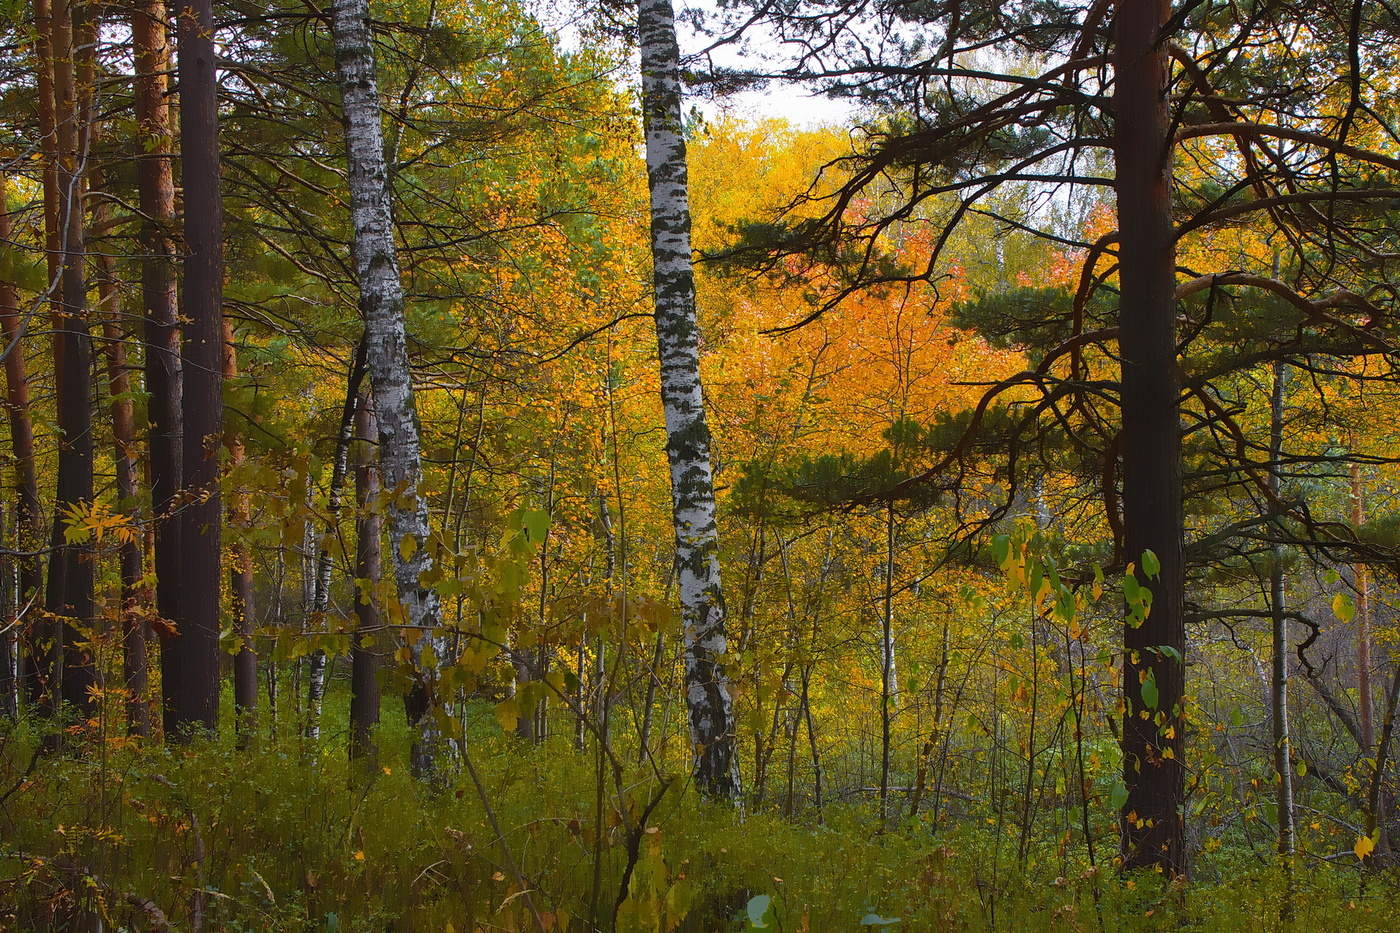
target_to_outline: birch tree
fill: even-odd
[[[710,446],[699,368],[699,346],[691,252],[686,149],[682,130],[678,48],[671,0],[639,0],[638,31],[642,70],[642,102],[651,215],[651,248],[654,272],[655,318],[671,480],[679,591],[684,634],[685,682],[691,740],[695,751],[694,778],[702,793],[717,798],[735,798],[740,793],[731,692],[721,659],[727,648]]]
[[[403,293],[395,244],[367,0],[336,0],[332,6],[332,29],[339,85],[342,93],[355,263],[364,327],[365,362],[376,407],[382,483],[386,494],[389,534],[401,619],[390,619],[406,627],[414,674],[404,705],[413,735],[410,757],[411,771],[424,778],[434,773],[441,736],[437,723],[436,664],[446,648],[438,631],[440,612],[437,594],[422,581],[433,565],[426,545],[429,532],[427,504],[418,491],[421,469],[419,427],[407,351]]]

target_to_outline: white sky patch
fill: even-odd
[[[683,105],[686,110],[697,109],[708,121],[726,117],[758,122],[773,119],[785,120],[802,129],[850,125],[857,111],[854,101],[832,98],[789,82],[775,82],[764,88],[718,97],[691,92],[686,95]],[[589,15],[585,0],[531,0],[526,7],[566,50],[579,49]],[[736,68],[770,66],[785,59],[781,45],[762,29],[752,29],[745,36],[746,49],[738,44],[719,47],[711,53],[711,62],[717,66]],[[678,37],[682,59],[695,56],[713,43],[715,38],[698,32],[692,25],[688,13],[698,11],[713,19],[718,11],[714,0],[673,0],[676,9]],[[630,69],[616,75],[618,81],[634,85],[638,82],[635,54]]]

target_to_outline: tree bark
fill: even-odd
[[[222,510],[220,497],[218,451],[222,443],[222,212],[218,142],[217,81],[211,0],[187,0],[180,5],[177,20],[177,67],[180,95],[179,113],[185,258],[183,262],[182,319],[186,322],[181,345],[183,439],[180,507],[180,613],[175,632],[162,656],[166,740],[185,741],[194,729],[216,729],[218,720]]]
[[[404,701],[412,735],[410,770],[417,776],[430,778],[436,770],[441,736],[436,664],[446,647],[439,631],[440,611],[437,593],[421,581],[432,568],[427,503],[419,493],[421,468],[419,427],[407,348],[403,293],[394,235],[367,0],[335,0],[332,5],[332,29],[343,108],[353,231],[353,249],[360,292],[360,309],[365,322],[365,355],[378,422],[382,482],[388,494],[389,539],[394,563],[398,606],[390,619],[407,627],[414,678]]]
[[[356,348],[350,372],[337,435],[327,499],[327,526],[317,547],[310,616],[313,625],[320,629],[328,609],[333,564],[330,545],[337,537],[351,445],[355,430],[356,407],[361,397],[360,389],[364,367],[364,345],[362,341]],[[319,737],[323,702],[326,685],[327,657],[324,651],[317,650],[309,658],[308,683],[308,708],[305,735],[313,740]]]
[[[1356,682],[1358,694],[1357,709],[1362,759],[1374,755],[1375,744],[1371,674],[1371,649],[1369,572],[1366,564],[1358,563],[1353,567],[1357,591],[1355,646],[1356,656]],[[1354,526],[1359,527],[1366,519],[1359,464],[1353,463],[1350,468],[1351,519]]]
[[[1285,583],[1283,569],[1284,547],[1276,542],[1270,548],[1271,665],[1271,719],[1277,812],[1277,850],[1284,860],[1285,888],[1279,919],[1286,924],[1291,919],[1294,893],[1293,858],[1295,846],[1295,820],[1291,757],[1291,736],[1288,703],[1288,626],[1285,601]],[[1268,480],[1273,500],[1278,501],[1281,487],[1284,400],[1287,372],[1286,363],[1274,362],[1270,412],[1270,469]]]
[[[678,51],[671,0],[639,0],[638,35],[642,66],[642,104],[651,210],[651,247],[654,273],[655,319],[661,374],[661,392],[667,429],[680,601],[684,635],[686,696],[692,745],[695,750],[694,777],[700,791],[709,797],[735,799],[741,794],[731,693],[721,659],[726,649],[725,610],[721,584],[717,525],[708,429],[699,370],[699,345],[691,251],[686,150],[682,130]]]
[[[4,365],[6,380],[6,412],[14,461],[14,540],[16,552],[35,552],[40,549],[40,514],[25,346],[26,321],[21,317],[18,289],[13,281],[0,281],[0,337],[3,341]],[[4,671],[1,675],[5,712],[10,715],[17,713],[19,688],[18,651],[19,635],[25,628],[25,616],[32,601],[38,598],[42,585],[41,562],[36,558],[20,556],[17,560],[17,593],[12,607],[13,617],[0,618],[0,651],[4,652]],[[7,208],[7,178],[0,174],[0,242],[11,242],[11,218]],[[12,586],[7,576],[3,583],[7,590]]]
[[[230,567],[229,576],[234,630],[239,639],[239,647],[233,659],[233,675],[235,726],[242,739],[249,739],[255,732],[253,718],[256,711],[258,690],[258,661],[253,642],[256,619],[252,553],[246,540],[241,537],[249,532],[252,526],[251,496],[246,488],[238,487],[232,491],[228,519],[240,536],[230,543]],[[238,378],[236,349],[232,324],[226,319],[222,322],[223,375],[226,382]],[[245,461],[246,451],[242,436],[226,424],[224,438],[230,469],[235,469]]]
[[[82,200],[86,134],[79,106],[75,15],[88,13],[67,0],[61,0],[53,7],[50,29],[57,159],[58,221],[61,256],[61,313],[56,327],[55,360],[59,438],[57,479],[46,602],[47,611],[57,620],[49,666],[51,676],[45,709],[53,710],[58,700],[72,705],[83,717],[95,711],[96,671],[81,629],[93,620],[93,550],[89,542],[68,543],[65,533],[71,509],[89,504],[93,497],[91,411],[92,344],[87,321],[87,286],[84,263],[85,231]]]
[[[99,291],[112,427],[114,474],[117,509],[136,522],[137,478],[137,454],[133,408],[124,334],[119,324],[121,314],[119,285],[113,256],[107,251],[98,251],[98,264],[100,272]],[[150,711],[147,705],[148,675],[147,649],[149,630],[141,603],[142,541],[135,535],[118,547],[123,657],[123,688],[125,692],[127,734],[144,737],[150,735]],[[94,226],[104,226],[110,213],[103,205],[94,212]]]
[[[356,430],[355,469],[357,510],[356,533],[356,628],[351,650],[350,759],[372,768],[378,754],[372,733],[379,722],[381,695],[379,679],[381,624],[375,595],[381,576],[381,522],[378,511],[379,477],[373,444],[377,428],[369,397],[362,393],[356,411]]]
[[[1120,242],[1120,322],[1123,494],[1126,555],[1153,596],[1145,619],[1128,618],[1124,630],[1123,688],[1124,692],[1123,777],[1128,793],[1120,824],[1124,868],[1159,867],[1172,876],[1186,873],[1183,816],[1184,587],[1181,446],[1179,420],[1179,375],[1176,361],[1174,240],[1171,209],[1170,138],[1167,47],[1161,33],[1171,11],[1167,0],[1119,3],[1115,29],[1114,145]],[[1144,554],[1151,550],[1161,567],[1155,576],[1145,571]]]
[[[180,590],[179,522],[170,515],[182,480],[183,427],[180,334],[177,311],[176,248],[172,238],[175,222],[175,197],[167,73],[170,64],[164,0],[134,0],[130,10],[135,62],[135,109],[142,155],[138,160],[138,198],[142,216],[140,230],[145,386],[148,398],[148,458],[152,507],[156,614],[168,624],[181,617],[178,601]]]

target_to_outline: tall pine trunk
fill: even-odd
[[[353,231],[353,247],[364,327],[365,355],[378,421],[382,483],[389,494],[388,521],[400,613],[391,613],[391,621],[405,626],[414,670],[404,705],[413,736],[410,754],[412,772],[423,778],[436,771],[441,738],[436,663],[446,652],[439,628],[440,610],[437,593],[421,582],[433,565],[428,549],[429,526],[426,500],[418,493],[421,470],[419,427],[407,348],[403,293],[395,244],[367,0],[335,0],[332,5],[332,28],[338,75],[342,96]]]
[[[173,177],[173,141],[167,100],[169,56],[165,0],[134,0],[130,12],[135,64],[135,106],[141,155],[138,161],[138,199],[142,217],[140,231],[145,387],[148,399],[148,461],[152,508],[156,614],[171,623],[179,617],[180,571],[179,522],[170,516],[181,481],[183,433],[180,333],[177,313],[176,248],[172,238],[175,224],[175,191]]]
[[[1123,690],[1124,694],[1123,779],[1128,792],[1119,823],[1125,868],[1159,867],[1173,876],[1186,873],[1183,814],[1184,581],[1181,446],[1179,419],[1179,377],[1176,358],[1174,230],[1172,226],[1167,46],[1161,33],[1170,11],[1168,0],[1138,0],[1119,4],[1115,29],[1114,145],[1120,242],[1120,311],[1123,502],[1126,554],[1153,596],[1146,618],[1127,618],[1124,630]],[[1148,550],[1155,556],[1160,571],[1151,574]]]
[[[651,211],[651,247],[654,273],[655,319],[661,374],[661,391],[667,430],[679,590],[684,636],[686,694],[691,740],[695,750],[694,777],[701,792],[715,798],[738,798],[740,787],[731,693],[721,659],[726,649],[725,609],[721,586],[718,537],[710,448],[699,369],[699,346],[691,252],[686,149],[682,130],[678,48],[671,0],[639,0],[638,32],[642,69],[642,102]]]
[[[79,23],[73,15],[83,9],[66,0],[61,0],[53,7],[49,30],[57,155],[58,224],[61,255],[60,289],[61,311],[56,327],[55,362],[59,439],[57,484],[46,597],[46,610],[56,619],[48,668],[51,680],[46,695],[49,710],[59,699],[86,716],[95,710],[96,671],[81,628],[92,621],[94,580],[91,543],[69,543],[65,534],[71,509],[88,505],[93,497],[93,462],[91,406],[92,342],[88,327],[83,200],[86,129],[79,104],[78,52],[74,38]]]
[[[193,728],[215,729],[218,720],[222,510],[219,486],[219,451],[222,444],[222,212],[218,142],[217,81],[211,0],[190,0],[181,4],[177,18],[177,61],[185,258],[183,264],[182,317],[185,322],[181,347],[183,439],[180,514],[180,589],[178,628],[165,647],[162,664],[166,739],[185,740]]]

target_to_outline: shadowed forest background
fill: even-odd
[[[0,926],[21,930],[302,930],[1391,929],[1399,874],[1400,327],[1394,269],[1400,257],[1400,14],[1376,0],[852,0],[728,1],[673,8],[672,0],[603,0],[559,8],[479,1],[36,0],[0,4],[0,316],[6,397],[0,451]],[[826,123],[787,121],[811,96],[840,102]]]

